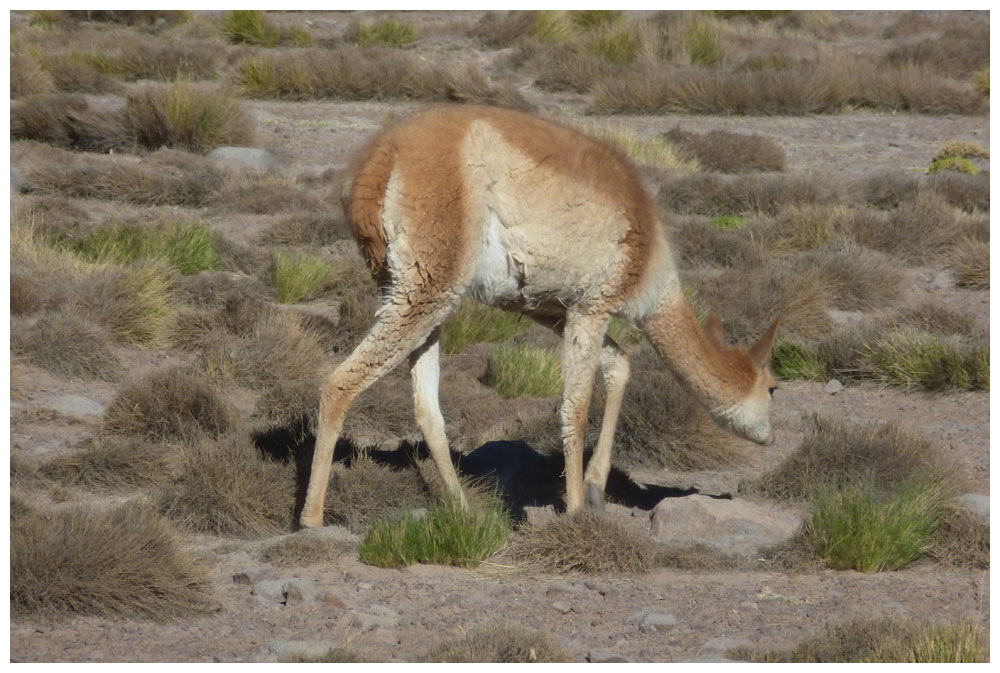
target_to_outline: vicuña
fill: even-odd
[[[332,456],[347,411],[357,394],[408,358],[417,420],[447,490],[465,501],[450,455],[438,398],[440,325],[467,295],[492,306],[518,311],[562,335],[563,393],[560,412],[564,444],[567,512],[602,507],[614,433],[629,373],[628,355],[605,333],[611,316],[620,316],[643,330],[667,366],[723,427],[763,445],[773,440],[768,411],[776,381],[767,364],[778,322],[750,349],[726,348],[720,321],[712,314],[702,330],[682,290],[677,269],[654,205],[632,164],[622,153],[571,128],[516,111],[475,106],[444,106],[425,109],[379,133],[359,156],[343,192],[344,207],[353,233],[382,291],[382,302],[369,333],[322,386],[315,454],[300,525],[320,527]],[[598,442],[584,474],[583,447],[591,392],[597,371],[607,398]]]

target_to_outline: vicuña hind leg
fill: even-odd
[[[350,355],[328,378],[322,387],[317,437],[305,502],[300,518],[301,527],[322,527],[323,507],[331,467],[334,448],[341,431],[345,415],[356,396],[401,362],[424,342],[450,311],[451,305],[447,301],[412,305],[407,302],[407,293],[397,291],[379,311],[376,322],[366,336]]]
[[[439,404],[440,353],[439,338],[439,329],[435,329],[425,344],[410,356],[411,373],[416,421],[422,432],[447,492],[458,497],[463,506],[466,506],[466,500],[450,456],[444,421]]]
[[[600,376],[606,399],[599,438],[594,452],[588,464],[584,478],[584,493],[588,507],[598,510],[603,509],[605,488],[610,468],[613,441],[626,386],[630,373],[628,355],[609,337],[605,337],[600,359]]]

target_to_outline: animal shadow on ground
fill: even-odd
[[[526,519],[526,508],[551,506],[557,511],[564,511],[564,457],[561,453],[543,454],[522,441],[491,441],[466,454],[451,451],[451,458],[460,476],[496,489],[515,521],[520,523]],[[294,461],[296,468],[296,497],[294,514],[296,522],[304,503],[314,453],[315,437],[308,420],[304,418],[291,424],[258,431],[253,437],[256,446],[264,457],[285,463]],[[698,488],[681,488],[634,482],[623,470],[612,467],[606,484],[606,498],[610,503],[651,511],[662,499],[697,494]],[[341,438],[335,447],[333,462],[343,462],[348,469],[356,457],[363,455],[378,464],[398,470],[417,469],[418,462],[428,459],[430,455],[425,443],[402,442],[394,449],[388,450],[357,446],[349,439]],[[584,457],[586,462],[590,456],[589,451]]]

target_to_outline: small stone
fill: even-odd
[[[675,615],[668,613],[661,613],[656,612],[652,613],[648,613],[643,619],[640,625],[640,630],[646,632],[663,631],[678,625],[679,623]]]
[[[572,607],[567,603],[560,601],[556,601],[551,604],[552,607],[557,610],[563,614],[567,614],[572,611]]]
[[[833,395],[839,392],[844,389],[844,385],[840,381],[836,379],[832,379],[824,386],[824,392],[828,394]]]

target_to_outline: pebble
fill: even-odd
[[[824,392],[831,395],[837,394],[839,392],[844,389],[844,385],[839,380],[835,379],[831,379],[824,387]]]

